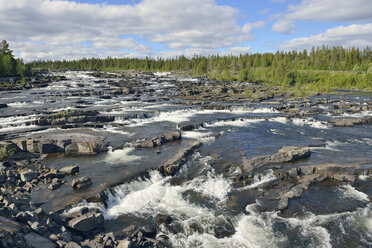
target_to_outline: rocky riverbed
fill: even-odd
[[[203,78],[184,78],[168,73],[108,72],[48,72],[43,87],[4,88],[0,93],[0,242],[0,247],[278,247],[370,247],[372,243],[372,95],[348,92],[331,95],[317,95],[304,99],[296,99],[290,94],[258,84],[213,81]]]

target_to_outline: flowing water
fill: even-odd
[[[106,219],[105,230],[117,233],[132,223],[146,223],[159,214],[169,215],[174,220],[171,226],[162,225],[157,238],[174,247],[370,247],[372,243],[372,181],[369,175],[361,175],[353,185],[341,185],[328,182],[311,186],[300,198],[290,199],[288,209],[282,213],[262,208],[264,204],[259,196],[267,184],[277,179],[270,168],[255,175],[251,184],[240,188],[234,186],[232,178],[223,173],[226,166],[257,155],[273,154],[283,146],[312,146],[311,158],[284,166],[297,166],[332,162],[342,164],[372,160],[372,125],[361,125],[352,127],[332,128],[326,121],[333,116],[328,113],[314,117],[286,119],[285,114],[274,109],[275,105],[245,103],[241,104],[231,103],[229,110],[206,110],[195,104],[169,97],[174,81],[163,79],[142,79],[145,88],[152,90],[136,95],[122,95],[107,99],[91,93],[100,91],[104,95],[115,87],[107,83],[118,79],[97,79],[84,72],[65,72],[69,80],[53,83],[45,88],[0,93],[0,102],[8,104],[8,108],[0,109],[0,136],[5,139],[20,136],[37,136],[76,132],[104,136],[111,147],[107,153],[86,157],[65,157],[61,155],[48,156],[44,163],[50,167],[60,168],[74,163],[80,166],[80,176],[90,176],[94,183],[89,190],[76,193],[66,184],[54,193],[42,187],[33,193],[33,201],[43,203],[44,208],[51,211],[64,208],[71,203],[75,206],[67,211],[72,212],[86,206],[101,209]],[[80,128],[66,129],[36,126],[31,122],[45,115],[67,109],[97,110],[102,116],[115,116],[115,121],[104,124],[103,128]],[[186,144],[188,140],[199,140],[203,146],[195,153],[175,176],[166,178],[154,169],[172,156]],[[134,141],[175,130],[187,123],[206,123],[203,127],[190,131],[182,131],[182,141],[152,149],[134,149]],[[78,202],[87,194],[97,193],[107,188],[108,199],[105,204]],[[320,96],[364,104],[372,100],[371,96],[342,95],[338,96]],[[372,116],[371,111],[365,111],[352,116]],[[320,107],[325,110],[330,109],[330,105],[325,104]]]

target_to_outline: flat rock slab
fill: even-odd
[[[24,236],[24,240],[25,239],[28,246],[34,248],[55,248],[56,246],[51,240],[37,234],[33,232],[30,233]]]
[[[22,226],[21,224],[17,222],[4,217],[0,216],[0,231],[4,231],[9,233],[14,234],[21,231],[22,230]]]
[[[311,155],[311,151],[309,147],[297,147],[287,146],[289,147],[284,147],[280,149],[277,153],[271,155],[267,155],[254,157],[247,161],[248,162],[244,164],[244,170],[246,171],[250,171],[256,168],[258,168],[262,166],[274,163],[288,162],[292,162],[301,159],[309,157]]]
[[[90,155],[95,154],[101,152],[107,151],[106,143],[105,145],[104,141],[105,137],[92,135],[77,133],[67,133],[65,134],[60,134],[46,135],[35,137],[23,138],[19,138],[11,140],[14,144],[16,144],[20,150],[32,153],[42,154],[59,153],[66,153],[66,155]]]

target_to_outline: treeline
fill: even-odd
[[[9,45],[7,41],[3,40],[0,44],[0,77],[20,76],[21,77],[29,76],[31,73],[31,64],[27,64],[25,65],[22,60],[23,59],[15,59],[13,54],[13,51],[9,49]]]
[[[354,48],[344,48],[340,46],[330,48],[323,46],[324,47],[309,50],[269,53],[246,54],[238,56],[221,56],[217,55],[207,56],[194,56],[190,58],[183,56],[166,59],[159,58],[151,59],[147,57],[143,59],[137,58],[114,58],[98,59],[96,58],[67,61],[35,61],[30,64],[33,68],[71,69],[108,70],[124,70],[179,71],[191,73],[194,76],[208,76],[209,78],[222,80],[260,82],[269,83],[286,87],[302,87],[311,86],[315,90],[324,91],[334,88],[346,88],[371,89],[372,73],[372,52],[370,46],[364,49]]]

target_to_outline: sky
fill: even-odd
[[[196,0],[71,0],[67,1],[53,0],[0,0],[0,40],[7,40],[16,57],[21,57],[26,61],[39,60],[67,60],[96,57],[138,57],[167,58],[183,55],[187,56],[220,54],[221,55],[270,52],[307,49],[324,45],[329,46],[360,47],[372,46],[372,0]]]

